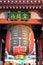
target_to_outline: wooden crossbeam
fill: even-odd
[[[24,24],[28,25],[29,24],[41,24],[43,23],[38,20],[32,19],[31,19],[27,21],[18,21],[20,20],[16,21],[12,21],[4,19],[0,19],[0,24]]]

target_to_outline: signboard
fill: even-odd
[[[2,19],[9,20],[13,20],[11,21],[17,20],[15,21],[22,20],[26,20],[26,21],[30,19],[39,19],[39,20],[43,18],[36,12],[31,12],[33,11],[27,12],[20,12],[22,11],[14,12],[10,12],[12,11],[8,12],[4,11],[6,12],[1,12],[0,15],[0,19],[4,20]]]
[[[30,12],[9,12],[8,19],[11,20],[29,20],[31,16]]]

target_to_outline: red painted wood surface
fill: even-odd
[[[27,21],[18,21],[20,20],[16,21],[12,21],[3,19],[0,19],[0,24],[28,24],[26,25],[31,24],[41,24],[43,23],[38,20],[32,19],[31,19]]]

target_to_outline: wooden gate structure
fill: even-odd
[[[8,24],[9,25],[15,24],[16,25],[17,24],[18,26],[18,24],[31,25],[32,28],[34,32],[34,34],[36,41],[35,40],[36,44],[36,65],[43,65],[43,0],[0,0],[0,26],[2,27],[6,26],[6,28]],[[30,19],[26,20],[26,18],[25,20],[26,16],[24,16],[24,20],[19,19],[15,20],[11,20],[9,19],[10,17],[8,19],[8,14],[11,14],[8,12],[30,12],[30,17],[31,15]],[[4,15],[5,12],[7,12],[7,17],[6,19],[6,15]]]

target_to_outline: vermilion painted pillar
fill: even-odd
[[[41,39],[42,47],[42,59],[43,57],[43,38]],[[42,61],[42,65],[43,65],[43,59]]]
[[[40,36],[40,38],[38,42],[38,48],[39,60],[39,65],[43,65],[42,62],[43,53],[42,55],[43,51],[43,31]]]
[[[36,65],[38,65],[38,41],[37,43],[38,39],[35,40],[36,46]]]
[[[42,50],[41,39],[39,39],[38,44],[38,53],[39,57],[38,55],[39,61],[39,65],[42,65]]]

